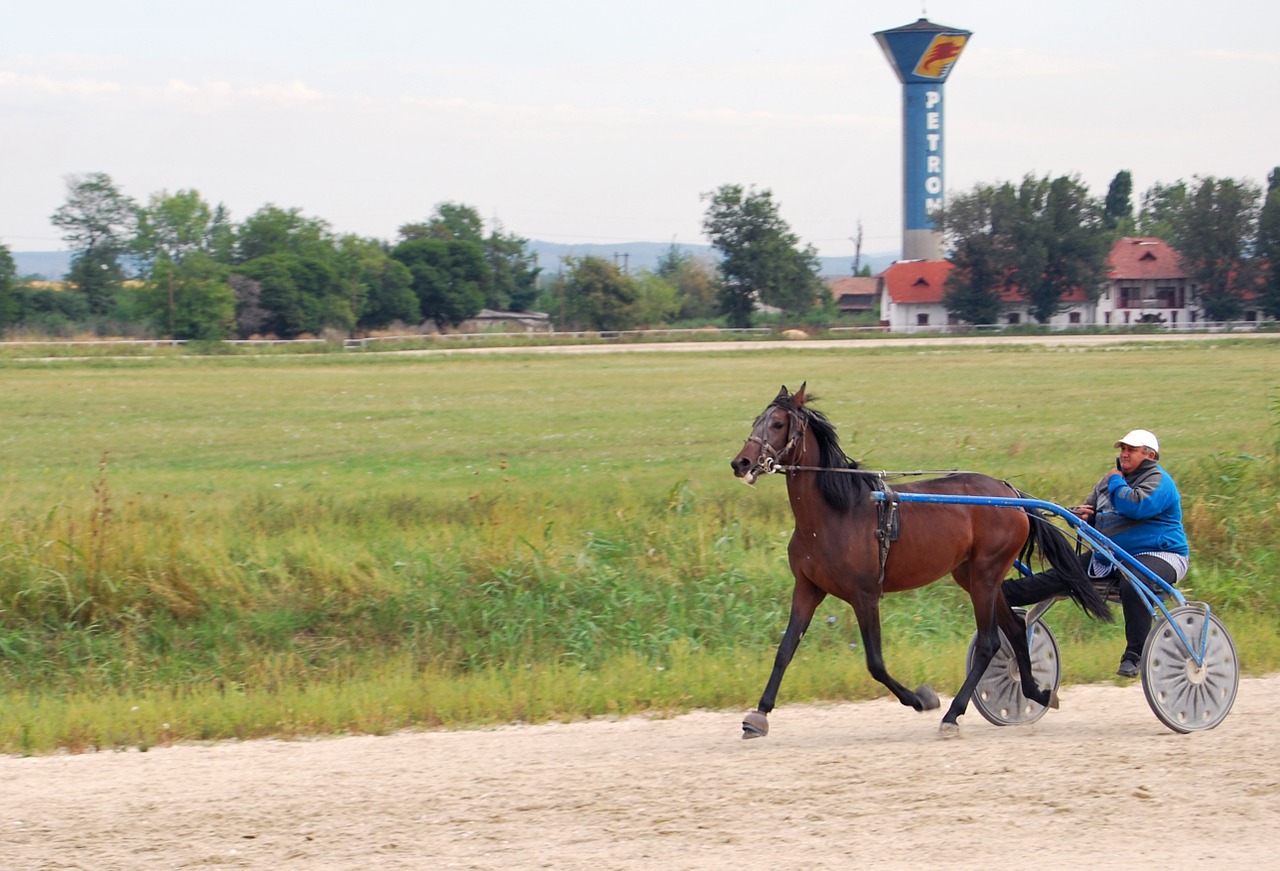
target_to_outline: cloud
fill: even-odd
[[[50,97],[76,97],[89,98],[105,95],[120,94],[125,89],[117,82],[79,77],[67,79],[58,79],[42,75],[26,75],[0,69],[0,94],[18,99]]]

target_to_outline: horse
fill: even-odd
[[[1037,548],[1043,560],[1069,573],[1070,596],[1093,618],[1112,620],[1106,601],[1089,580],[1067,535],[1038,514],[1024,509],[975,504],[896,503],[890,498],[877,505],[870,493],[878,488],[893,496],[881,473],[868,472],[842,451],[835,429],[823,412],[811,407],[806,383],[793,394],[784,386],[756,420],[740,452],[730,461],[734,474],[750,486],[765,472],[784,472],[795,526],[787,551],[794,582],[789,620],[758,708],[744,715],[743,738],[768,735],[768,714],[773,710],[783,676],[820,603],[830,594],[850,604],[857,618],[869,673],[904,704],[922,712],[940,707],[937,693],[925,683],[912,691],[888,674],[882,654],[879,602],[883,594],[921,588],[948,574],[970,595],[978,633],[971,667],[939,726],[943,737],[955,735],[975,688],[1000,645],[1000,630],[1010,641],[1019,668],[1023,695],[1047,707],[1058,707],[1056,692],[1040,688],[1033,679],[1025,622],[1004,599],[1000,585],[1017,558],[1026,563]],[[961,472],[895,486],[900,492],[1026,498],[1011,485],[982,474]]]

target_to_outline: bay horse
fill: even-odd
[[[883,594],[920,588],[948,574],[970,595],[978,629],[972,666],[939,726],[943,736],[958,734],[958,717],[964,714],[976,686],[1000,645],[999,631],[1009,639],[1020,669],[1022,694],[1044,706],[1057,708],[1056,693],[1039,687],[1033,678],[1025,622],[1002,597],[1001,583],[1018,557],[1026,564],[1036,548],[1049,564],[1070,573],[1071,597],[1091,616],[1112,620],[1106,602],[1087,577],[1066,533],[1025,509],[974,504],[903,503],[884,508],[870,496],[874,488],[885,489],[883,478],[861,469],[840,447],[835,428],[823,413],[811,407],[805,384],[793,394],[784,387],[756,420],[742,450],[730,461],[735,476],[752,485],[763,472],[783,471],[795,524],[787,552],[795,581],[789,618],[768,682],[756,710],[748,712],[743,721],[743,738],[764,737],[784,674],[819,604],[830,594],[850,604],[856,614],[869,673],[904,704],[922,712],[940,707],[938,695],[925,683],[912,692],[887,672],[882,654],[879,600]],[[900,492],[1024,498],[1024,494],[1004,482],[976,473],[955,473],[894,487]],[[899,512],[893,527],[884,522],[884,510]],[[899,537],[890,545],[880,539]]]

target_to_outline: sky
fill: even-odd
[[[1280,156],[1280,4],[1258,0],[1073,0],[1051,4],[1021,0],[645,0],[546,0],[540,2],[430,0],[153,2],[149,0],[29,0],[0,10],[0,242],[17,252],[66,249],[49,217],[66,199],[68,176],[105,171],[121,191],[142,203],[161,191],[195,190],[240,221],[268,203],[323,219],[336,231],[393,241],[400,225],[426,219],[442,201],[473,205],[489,225],[526,238],[563,244],[645,242],[703,244],[704,195],[727,183],[768,189],[790,229],[825,256],[851,255],[860,225],[864,255],[901,250],[901,87],[871,34],[921,18],[974,33],[946,83],[946,189],[953,192],[1025,176],[1076,174],[1100,197],[1119,169],[1132,172],[1136,201],[1152,184],[1209,175],[1264,181]]]

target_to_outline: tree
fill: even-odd
[[[237,294],[237,306],[249,304],[262,311],[264,315],[251,319],[257,321],[252,333],[272,334],[281,338],[292,339],[307,331],[308,327],[306,308],[294,274],[294,267],[298,261],[296,255],[284,252],[260,256],[236,266],[236,274],[252,281],[252,285],[234,281]],[[237,323],[246,323],[249,319],[237,312]]]
[[[1261,302],[1266,313],[1274,318],[1280,319],[1280,166],[1273,168],[1268,177],[1266,193],[1259,215],[1256,249],[1256,256],[1260,262],[1261,276]]]
[[[559,298],[560,318],[562,322],[581,329],[608,330],[620,330],[632,328],[636,324],[638,294],[633,280],[622,273],[615,264],[602,258],[587,256],[579,258],[566,258],[555,290]]]
[[[356,314],[340,274],[340,261],[336,241],[325,221],[305,217],[298,209],[282,209],[269,204],[252,215],[236,229],[235,272],[258,283],[256,298],[242,282],[235,282],[238,300],[260,307],[268,313],[262,329],[284,338],[293,338],[304,333],[316,334],[327,328],[350,330],[356,322]],[[242,324],[255,319],[238,316],[236,321]]]
[[[124,279],[124,268],[120,258],[126,253],[136,225],[136,206],[132,200],[120,192],[106,173],[66,176],[67,200],[51,217],[51,223],[63,231],[63,238],[74,251],[68,279],[85,298],[91,314],[104,314],[110,309]]]
[[[1016,188],[1009,182],[998,186],[978,185],[972,194],[952,197],[949,206],[935,216],[951,244],[954,268],[948,278],[944,301],[956,318],[973,323],[995,323],[1008,297],[1016,295],[1029,303],[1031,315],[1043,324],[1061,310],[1066,296],[1080,289],[1091,299],[1097,299],[1105,273],[1108,239],[1100,207],[1077,177],[1038,178],[1028,174]]]
[[[443,202],[436,205],[434,214],[425,222],[401,225],[399,232],[402,240],[427,239],[455,240],[483,244],[483,221],[475,208],[461,203]]]
[[[235,298],[224,273],[211,278],[212,267],[219,254],[228,250],[233,230],[227,222],[225,206],[211,207],[195,190],[181,190],[171,196],[166,190],[151,195],[148,204],[137,211],[137,231],[130,248],[138,259],[140,275],[165,294],[167,316],[163,318],[150,317],[154,326],[174,338],[211,338],[225,334],[230,319],[222,315],[221,306],[226,300]],[[199,256],[200,262],[186,270],[187,260]],[[180,314],[178,293],[187,298]],[[206,293],[209,297],[197,304],[195,297]]]
[[[397,322],[416,324],[421,321],[420,307],[412,286],[412,274],[403,263],[391,257],[380,241],[347,235],[341,239],[338,247],[341,281],[346,287],[351,309],[357,313],[357,326],[369,329],[379,329]]]
[[[485,302],[482,286],[488,273],[482,246],[473,242],[432,238],[410,238],[398,244],[390,255],[405,265],[412,276],[412,285],[423,317],[434,319],[438,326],[455,325],[478,314]]]
[[[1178,253],[1183,270],[1198,287],[1199,301],[1210,321],[1226,321],[1238,318],[1244,309],[1243,290],[1252,282],[1256,264],[1248,258],[1257,236],[1261,190],[1254,182],[1207,176],[1195,178],[1191,184],[1179,183],[1175,187],[1185,191],[1185,197],[1171,198],[1170,205],[1163,206],[1162,220],[1168,224],[1168,235],[1164,238]]]
[[[1133,186],[1131,173],[1127,170],[1120,170],[1111,182],[1104,202],[1103,215],[1104,224],[1108,230],[1116,231],[1117,236],[1129,235],[1133,227],[1132,190]]]
[[[216,208],[204,200],[197,191],[188,189],[169,194],[166,190],[152,194],[147,205],[138,210],[136,233],[131,249],[139,261],[142,271],[145,275],[158,260],[163,259],[179,264],[189,253],[200,252],[217,260],[225,252],[234,232],[227,219],[227,211],[220,203]]]
[[[722,279],[720,293],[721,306],[731,324],[740,327],[749,325],[757,302],[778,307],[786,317],[801,314],[812,308],[823,287],[817,273],[819,266],[816,253],[812,247],[798,248],[799,240],[781,218],[768,190],[745,189],[740,185],[723,185],[717,190],[702,196],[709,203],[703,221],[703,230],[722,257],[719,268]]]
[[[250,216],[237,228],[234,259],[238,264],[272,254],[289,253],[301,256],[319,252],[332,253],[333,245],[331,231],[326,221],[305,217],[297,208],[284,209],[268,204]]]
[[[16,279],[16,266],[9,248],[0,242],[0,331],[16,323],[20,315],[20,303],[15,285]]]
[[[1171,244],[1176,233],[1175,222],[1179,213],[1187,207],[1188,195],[1187,185],[1183,180],[1172,184],[1156,183],[1144,193],[1142,207],[1137,220],[1137,233],[1141,236],[1158,238]]]
[[[495,227],[484,242],[485,257],[490,271],[485,290],[487,307],[499,310],[528,311],[538,295],[537,280],[540,272],[535,255],[528,251],[528,239],[504,232],[500,224],[495,223]]]
[[[493,230],[485,237],[483,221],[474,207],[459,203],[445,202],[437,205],[434,214],[424,222],[401,225],[399,232],[402,241],[425,239],[469,242],[482,247],[487,268],[481,284],[485,307],[498,310],[527,311],[537,297],[537,277],[540,271],[535,256],[527,250],[528,239],[504,233],[501,224],[495,221]]]
[[[668,325],[678,314],[681,308],[677,288],[666,279],[648,270],[641,270],[632,280],[636,296],[634,308],[637,323],[645,327],[654,328]]]
[[[995,324],[1004,308],[1002,297],[1010,288],[1010,278],[1014,271],[1013,253],[1013,227],[1017,220],[1017,193],[1012,183],[998,185],[978,184],[971,193],[951,197],[946,207],[935,215],[935,220],[946,236],[953,266],[945,285],[943,301],[950,314],[957,319],[972,324]]]
[[[1036,257],[1019,265],[1017,279],[1024,296],[1031,304],[1031,315],[1044,324],[1062,308],[1064,299],[1075,290],[1083,290],[1089,300],[1096,300],[1106,275],[1106,260],[1110,242],[1101,209],[1077,177],[1061,176],[1048,182],[1042,206],[1038,197],[1034,200],[1038,209],[1022,217],[1035,228],[1032,232],[1038,239]],[[1023,186],[1046,183],[1028,179]],[[1043,250],[1043,260],[1039,258],[1039,250]]]
[[[216,262],[208,253],[194,251],[177,262],[166,257],[157,262],[142,297],[145,313],[153,327],[177,339],[218,340],[224,338],[234,330],[237,297],[228,282],[229,268]]]
[[[676,288],[676,299],[680,307],[677,316],[682,320],[710,319],[717,315],[716,299],[718,290],[714,266],[673,244],[659,259],[655,273]]]

